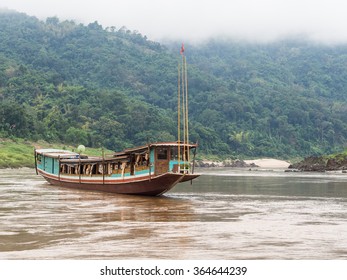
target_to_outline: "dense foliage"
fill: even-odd
[[[43,22],[23,14],[7,11],[0,14],[0,137],[18,137],[35,140],[60,141],[73,144],[83,144],[96,147],[101,146],[116,150],[150,141],[176,140],[177,66],[179,59],[179,44],[163,45],[150,41],[139,33],[122,28],[109,27],[105,29],[95,21],[87,26],[70,21],[60,22],[58,18],[52,17]],[[191,141],[198,141],[203,153],[224,156],[255,156],[289,157],[332,152],[341,149],[346,144],[347,134],[347,46],[328,47],[305,42],[286,41],[259,45],[218,40],[195,46],[186,46],[189,77],[189,104]]]

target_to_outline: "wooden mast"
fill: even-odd
[[[178,128],[178,162],[178,173],[180,173],[180,156],[181,158],[180,151],[180,143],[181,139],[180,132],[181,128],[179,127],[181,126],[180,121],[181,117],[180,112],[181,108],[180,107],[180,98],[181,100],[180,91],[180,65],[178,62],[178,111],[177,109],[178,117],[178,124],[177,122]]]
[[[183,43],[181,48],[182,62],[182,72],[181,76],[182,90],[182,106],[183,124],[183,157],[184,165],[185,167],[186,155],[186,124],[185,117],[186,119],[186,114],[185,110],[186,108],[185,104],[186,102],[185,97],[186,99],[185,90],[185,71],[184,59],[185,61],[184,52],[184,48]]]
[[[183,153],[182,157],[184,164],[184,170],[187,163],[189,164],[190,159],[189,150],[189,140],[188,117],[188,86],[187,71],[187,67],[186,58],[184,54],[184,45],[182,42],[182,46],[180,52],[182,59],[181,65],[182,66],[178,65],[178,158],[180,162],[180,145],[181,131],[180,133],[181,127],[181,109],[182,111],[183,135]]]
[[[187,68],[186,59],[184,56],[184,60],[185,76],[185,93],[186,97],[185,99],[186,101],[185,106],[186,106],[185,110],[185,114],[186,114],[185,118],[186,126],[185,124],[186,131],[186,135],[187,153],[187,160],[189,165],[190,159],[190,155],[188,146],[189,144],[189,138],[188,121],[188,87],[187,72]]]

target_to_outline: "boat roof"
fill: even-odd
[[[187,144],[175,142],[158,142],[154,143],[150,143],[147,145],[140,146],[132,148],[126,149],[122,152],[119,152],[119,154],[130,153],[136,152],[140,152],[145,150],[151,147],[173,147],[184,146],[190,148],[195,148],[199,145],[195,144]]]
[[[154,147],[173,147],[184,146],[187,148],[195,148],[199,145],[195,144],[187,144],[175,142],[158,142],[154,143],[150,143],[147,145],[140,146],[123,150],[122,152],[116,152],[110,157],[103,158],[101,157],[94,157],[82,158],[79,160],[83,161],[102,160],[106,161],[113,160],[119,160],[121,161],[126,160],[126,155],[137,153],[142,153],[146,152],[149,148]],[[51,149],[45,148],[47,149],[36,149],[36,153],[44,155],[50,157],[64,159],[75,159],[80,157],[80,153],[72,152],[67,150],[57,149]]]
[[[79,154],[74,152],[69,151],[60,149],[37,149],[35,150],[37,154],[41,154],[45,156],[56,158],[69,158],[79,156]]]

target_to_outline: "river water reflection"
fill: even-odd
[[[300,259],[347,259],[347,174],[321,174],[285,173],[281,171],[240,171],[229,169],[214,169],[202,170],[204,174],[193,182],[178,186],[162,197],[146,197],[109,194],[97,192],[74,190],[51,186],[29,169],[11,170],[0,170],[0,259]]]

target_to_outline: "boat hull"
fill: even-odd
[[[90,190],[122,194],[144,195],[153,196],[157,196],[162,194],[168,191],[181,181],[184,176],[183,174],[168,173],[162,174],[158,176],[147,177],[142,179],[134,180],[126,180],[119,182],[114,182],[105,180],[93,181],[86,182],[86,181],[75,179],[60,178],[54,175],[45,172],[41,170],[38,170],[39,174],[41,174],[50,184],[63,187],[86,190]]]
[[[196,178],[200,176],[200,174],[186,174],[181,178],[180,183],[188,181],[191,181]]]

